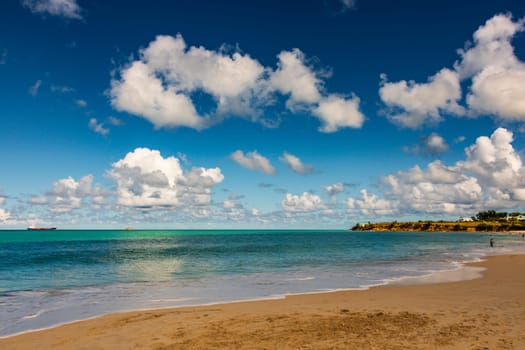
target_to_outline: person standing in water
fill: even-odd
[[[494,247],[494,240],[491,236],[489,243],[490,243],[490,247]]]

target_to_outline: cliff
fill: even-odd
[[[503,221],[485,221],[463,222],[429,221],[407,222],[395,222],[370,223],[364,224],[357,224],[350,229],[353,231],[374,231],[415,232],[500,232],[521,231],[525,231],[525,223],[511,221],[513,222]]]

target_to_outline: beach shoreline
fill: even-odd
[[[367,289],[291,295],[279,299],[248,301],[201,306],[116,313],[0,339],[0,348],[13,349],[31,349],[36,344],[42,349],[112,348],[117,349],[141,348],[176,349],[189,347],[198,349],[213,348],[346,348],[353,346],[357,348],[435,348],[516,348],[525,347],[525,335],[520,335],[525,327],[525,302],[521,300],[525,285],[525,278],[521,272],[525,269],[525,255],[488,256],[485,261],[465,264],[467,267],[482,268],[482,278],[442,283],[390,284]]]
[[[115,311],[111,311],[83,318],[70,320],[39,328],[29,329],[11,334],[5,335],[0,335],[0,340],[30,333],[50,330],[62,326],[91,320],[110,315],[133,313],[134,312],[147,312],[165,310],[171,310],[183,308],[194,308],[228,304],[256,302],[263,301],[281,300],[290,297],[308,295],[326,294],[344,292],[365,291],[373,288],[391,286],[417,285],[456,282],[482,278],[482,273],[487,268],[467,266],[472,263],[483,262],[485,258],[492,255],[486,255],[483,257],[479,257],[472,260],[467,260],[457,263],[455,267],[443,270],[434,270],[428,273],[420,275],[389,278],[377,283],[359,287],[353,287],[296,292],[291,292],[269,296],[255,297],[208,302],[207,303],[185,304],[174,306],[166,306],[124,309]],[[505,255],[525,255],[525,251],[522,252],[518,250]],[[24,319],[39,316],[40,312],[29,316],[25,316]],[[503,255],[501,252],[493,254],[495,255]],[[179,301],[182,298],[175,298]]]

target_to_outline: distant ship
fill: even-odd
[[[34,231],[49,231],[56,230],[56,227],[28,227],[27,230]]]

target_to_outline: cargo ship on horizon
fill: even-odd
[[[28,227],[27,230],[32,231],[53,231],[57,229],[56,227]]]

